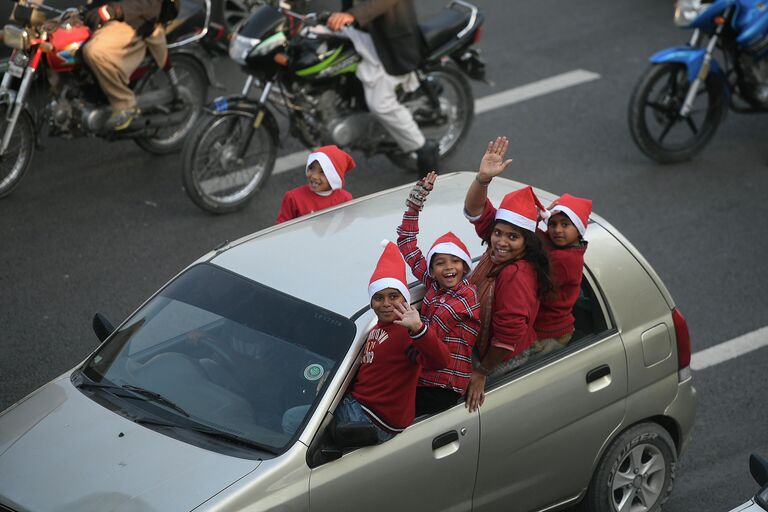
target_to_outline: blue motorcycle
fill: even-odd
[[[708,3],[697,0],[676,0],[674,20],[677,26],[694,30],[689,44],[665,49],[650,57],[651,65],[634,89],[629,106],[629,123],[633,139],[643,153],[660,163],[670,163],[688,160],[704,148],[729,110],[745,113],[768,112],[768,4],[763,0],[718,0]]]

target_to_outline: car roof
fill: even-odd
[[[397,241],[396,227],[401,223],[407,195],[412,183],[363,197],[292,221],[267,228],[229,244],[213,256],[212,263],[288,294],[350,318],[369,304],[367,288],[372,273],[382,251],[381,240]],[[474,260],[480,257],[484,250],[472,226],[463,215],[463,201],[475,173],[458,172],[440,176],[420,217],[419,247],[425,254],[436,238],[448,231],[455,233],[467,246]],[[504,178],[496,178],[489,190],[489,197],[496,206],[504,195],[528,185]],[[548,205],[556,198],[552,193],[534,189],[543,204]],[[417,281],[408,270],[409,284]]]

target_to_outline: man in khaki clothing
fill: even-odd
[[[96,77],[112,108],[112,114],[106,124],[106,129],[121,130],[128,127],[138,112],[135,95],[128,85],[131,75],[143,60],[148,48],[160,68],[165,64],[167,57],[167,49],[164,30],[159,21],[164,0],[124,0],[117,2],[101,2],[97,0],[85,14],[85,22],[94,31],[88,42],[83,48],[84,59]]]

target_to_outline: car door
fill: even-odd
[[[419,421],[392,439],[380,445],[358,449],[338,459],[312,469],[310,477],[310,512],[336,512],[340,510],[391,511],[395,510],[444,511],[470,511],[476,472],[480,437],[478,412],[470,413],[460,404],[449,410]]]
[[[599,332],[584,333],[567,348],[520,369],[489,389],[480,412],[481,440],[477,485],[474,497],[474,511],[508,510],[521,511],[537,510],[565,501],[579,494],[588,484],[594,462],[604,444],[621,422],[625,411],[627,384],[627,366],[624,345],[618,332],[600,320]]]

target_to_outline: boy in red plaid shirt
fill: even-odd
[[[422,322],[446,344],[450,354],[450,362],[447,367],[437,370],[422,369],[416,393],[416,416],[436,413],[454,406],[465,392],[472,373],[472,350],[479,332],[479,305],[476,289],[466,279],[472,264],[468,250],[458,237],[449,232],[437,239],[425,258],[417,245],[419,212],[434,184],[437,174],[432,172],[414,186],[406,201],[407,208],[404,214],[402,224],[397,228],[399,249],[415,277],[424,283],[426,289],[421,308]]]

